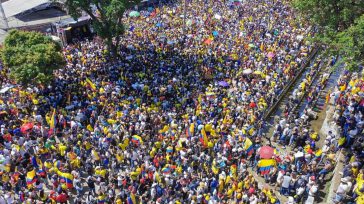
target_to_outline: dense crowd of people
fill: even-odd
[[[274,104],[285,87],[292,80],[314,47],[305,39],[314,34],[309,26],[297,21],[287,1],[249,0],[240,3],[219,1],[205,2],[189,0],[185,21],[182,2],[169,3],[154,9],[143,10],[140,17],[124,17],[127,29],[119,47],[120,60],[110,60],[106,47],[97,40],[82,41],[64,47],[63,51],[67,64],[65,68],[55,71],[55,80],[48,86],[21,87],[5,77],[5,69],[2,70],[3,87],[12,87],[0,93],[0,203],[130,203],[280,203],[278,194],[290,196],[287,203],[304,202],[313,204],[320,182],[333,167],[333,152],[341,145],[334,142],[338,136],[327,137],[322,148],[315,146],[319,136],[307,127],[307,118],[281,119],[274,134],[282,144],[295,146],[293,153],[284,154],[267,145],[263,136],[265,112]],[[353,133],[360,123],[362,106],[348,90],[360,92],[361,80],[348,83],[335,100],[340,104],[338,115],[346,139],[345,144],[349,146],[357,139]],[[305,91],[320,61],[316,63],[298,91]],[[322,76],[320,89],[312,88],[308,100],[313,100],[328,79]],[[273,185],[263,185],[252,176],[256,172],[263,176],[266,182]],[[344,171],[345,179],[361,175]],[[354,159],[351,164],[361,166],[353,149]],[[361,197],[361,186],[355,194]],[[343,84],[350,79],[343,77]],[[277,193],[274,186],[281,188]]]
[[[335,203],[347,203],[356,201],[356,203],[360,204],[364,203],[364,190],[363,161],[364,156],[363,151],[363,138],[364,116],[363,118],[364,110],[364,92],[363,73],[345,71],[339,78],[337,85],[331,95],[331,101],[334,106],[335,104],[335,112],[333,118],[337,125],[339,130],[342,134],[338,141],[338,145],[346,147],[345,156],[345,165],[343,171],[339,173],[342,176],[341,181],[335,192],[335,196],[332,201]]]

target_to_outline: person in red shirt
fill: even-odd
[[[67,201],[69,197],[65,192],[60,193],[56,198],[56,201],[60,203],[67,203]]]

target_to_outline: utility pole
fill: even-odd
[[[0,9],[1,17],[3,21],[5,26],[5,30],[7,30],[9,27],[7,19],[2,5],[2,0],[0,0]]]

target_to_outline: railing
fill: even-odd
[[[287,93],[300,77],[312,60],[317,53],[319,49],[317,48],[315,48],[307,59],[301,66],[300,70],[299,70],[297,75],[291,80],[283,90],[279,97],[278,96],[278,100],[264,113],[263,120],[267,120],[272,113],[276,110],[280,103],[286,95]]]

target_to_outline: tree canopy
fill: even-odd
[[[53,71],[62,67],[65,63],[64,58],[61,52],[61,46],[55,42],[49,37],[37,32],[29,32],[17,30],[11,30],[5,40],[1,53],[2,60],[4,64],[10,71],[10,76],[18,83],[23,85],[34,84],[48,84],[53,78]]]
[[[364,29],[364,0],[294,0],[293,4],[296,9],[303,14],[303,17],[310,21],[313,25],[317,25],[319,32],[317,36],[317,40],[326,46],[326,51],[331,54],[340,55],[344,60],[347,65],[349,70],[356,70],[361,65],[363,65],[364,59],[364,45],[363,47],[364,37],[363,33]]]
[[[125,10],[130,9],[134,6],[140,3],[140,0],[81,0],[66,0],[65,4],[69,12],[74,18],[78,18],[84,12],[88,14],[92,19],[94,28],[98,35],[105,40],[113,56],[117,56],[117,46],[120,41],[120,37],[125,33],[125,27],[122,20]]]

